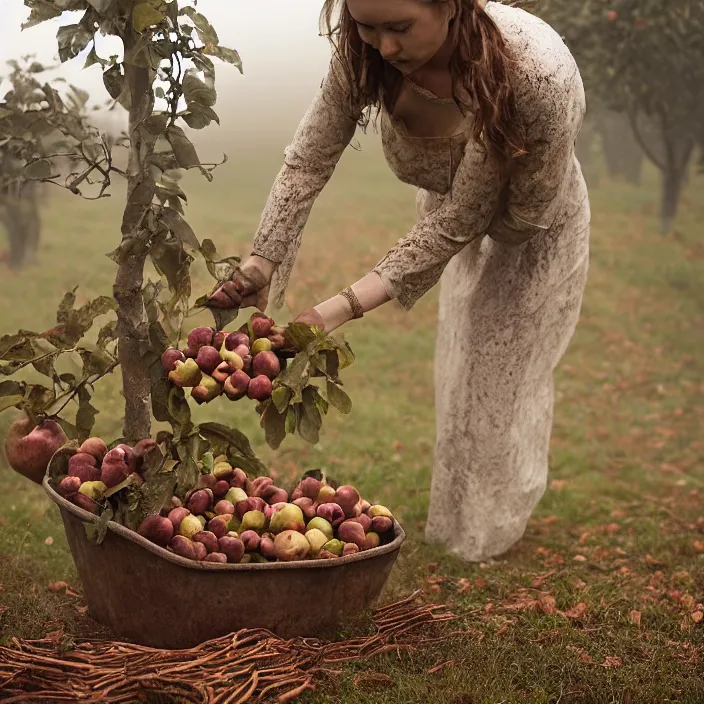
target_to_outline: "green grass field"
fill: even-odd
[[[521,542],[503,558],[490,564],[466,565],[422,544],[434,444],[432,364],[437,295],[433,291],[408,315],[393,303],[343,329],[358,358],[344,378],[355,407],[348,417],[331,412],[317,448],[289,437],[276,455],[266,448],[254,414],[223,403],[198,412],[198,417],[240,422],[274,472],[292,476],[317,466],[393,509],[409,534],[384,598],[390,600],[422,587],[427,599],[449,603],[460,616],[463,634],[410,656],[389,655],[349,667],[334,686],[325,682],[303,700],[324,703],[573,704],[704,702],[704,509],[704,437],[704,229],[704,207],[693,202],[704,181],[694,178],[685,197],[676,233],[664,239],[657,232],[657,178],[652,172],[641,190],[603,179],[592,191],[593,227],[592,266],[580,326],[557,376],[557,399],[549,488]],[[362,276],[414,222],[413,191],[395,181],[374,148],[348,152],[311,218],[289,296],[293,314],[323,299]],[[72,635],[92,635],[96,628],[78,598],[48,591],[47,584],[63,579],[80,591],[58,513],[38,489],[3,466],[0,475],[0,639],[40,636],[61,620]],[[0,333],[51,327],[60,296],[78,282],[82,297],[110,293],[115,266],[104,255],[117,244],[121,196],[118,188],[112,200],[89,204],[57,192],[44,216],[46,226],[38,266],[16,276],[4,269],[0,278]],[[245,254],[281,156],[273,152],[237,156],[218,172],[214,184],[189,179],[190,219],[200,237],[212,237],[222,252]],[[110,378],[98,394],[97,432],[110,440],[121,428],[119,378]],[[362,671],[388,674],[390,683],[354,687],[355,676]],[[9,422],[9,412],[0,418],[2,433]]]

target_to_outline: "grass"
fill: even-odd
[[[704,580],[703,443],[704,251],[701,238],[704,208],[693,200],[703,180],[695,179],[686,194],[676,232],[664,239],[657,232],[657,183],[652,172],[641,190],[604,180],[592,192],[593,228],[592,265],[580,326],[556,377],[557,403],[552,445],[550,487],[520,543],[499,561],[469,566],[422,543],[435,436],[432,377],[436,294],[432,292],[408,315],[393,303],[344,330],[358,358],[344,378],[355,407],[346,418],[332,412],[317,448],[290,438],[276,455],[267,450],[251,414],[219,404],[198,411],[198,417],[240,422],[274,472],[294,475],[317,465],[393,509],[409,534],[384,598],[390,599],[421,587],[427,599],[450,603],[461,616],[462,634],[412,656],[386,656],[348,668],[333,685],[323,683],[305,701],[334,704],[347,702],[485,704],[701,703],[704,699],[702,668]],[[395,182],[374,148],[347,154],[312,215],[293,279],[289,302],[296,313],[362,276],[413,223],[413,190]],[[61,580],[80,590],[58,513],[39,490],[4,467],[0,475],[0,639],[38,637],[61,621],[72,635],[94,635],[97,629],[78,598],[48,591],[47,584]],[[50,327],[59,297],[77,282],[84,297],[110,292],[114,266],[104,255],[117,241],[120,193],[98,206],[56,194],[48,210],[39,266],[15,276],[5,271],[0,279],[0,333]],[[201,237],[213,237],[221,250],[245,253],[279,162],[278,153],[242,156],[218,171],[215,183],[189,182],[190,220]],[[107,380],[100,393],[97,432],[112,439],[122,424],[118,378]],[[374,680],[374,672],[390,676],[391,682]],[[0,416],[0,431],[10,421]]]

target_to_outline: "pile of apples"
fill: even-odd
[[[93,437],[84,441],[77,452],[70,457],[68,464],[68,475],[63,478],[58,487],[59,493],[80,507],[93,513],[99,513],[99,502],[109,490],[114,489],[131,477],[131,484],[138,486],[144,482],[141,472],[143,458],[151,448],[156,447],[156,441],[149,439],[141,440],[133,447],[127,444],[121,444],[109,451],[103,439]]]
[[[333,559],[377,547],[393,539],[394,518],[386,507],[363,500],[355,487],[346,485],[334,488],[324,480],[308,477],[299,482],[291,494],[275,485],[271,477],[248,478],[244,470],[232,466],[224,455],[215,459],[212,472],[200,475],[197,485],[181,499],[174,496],[160,512],[143,518],[137,532],[152,542],[184,558],[219,563],[233,563]],[[61,479],[58,492],[80,507],[96,513],[101,499],[111,487],[116,487],[132,474],[132,484],[140,482],[140,459],[154,443],[153,439],[141,441],[133,448],[123,444],[108,452],[102,439],[90,438],[69,461],[69,475]]]
[[[162,354],[161,361],[171,383],[182,388],[191,387],[191,397],[199,404],[207,403],[224,394],[231,400],[238,400],[246,397],[259,401],[267,400],[272,394],[272,382],[280,373],[286,360],[275,353],[285,345],[283,326],[275,326],[272,319],[263,314],[253,316],[251,320],[253,339],[244,331],[229,333],[209,327],[198,327],[190,332],[187,339],[187,348],[183,351],[171,347]]]

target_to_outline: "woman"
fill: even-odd
[[[407,310],[441,279],[435,375],[437,435],[426,540],[441,545],[466,561],[480,561],[502,554],[521,538],[528,520],[546,487],[553,406],[553,373],[576,327],[587,275],[590,215],[586,187],[573,149],[585,112],[584,92],[577,66],[559,36],[541,20],[519,9],[483,0],[326,0],[323,16],[337,47],[326,79],[299,127],[266,204],[252,252],[237,278],[221,287],[235,305],[266,307],[271,282],[276,303],[281,302],[312,204],[332,174],[357,125],[368,123],[371,110],[379,109],[383,146],[389,165],[400,180],[418,187],[416,226],[361,281],[298,317],[330,331],[394,298]],[[339,9],[339,27],[330,28]]]

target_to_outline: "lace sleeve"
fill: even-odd
[[[290,145],[285,150],[284,164],[274,182],[260,220],[253,247],[253,253],[278,263],[272,282],[272,298],[275,306],[281,305],[301,241],[304,228],[315,200],[331,177],[342,154],[354,135],[359,115],[350,115],[347,83],[338,60],[334,58],[320,89],[301,122]]]

